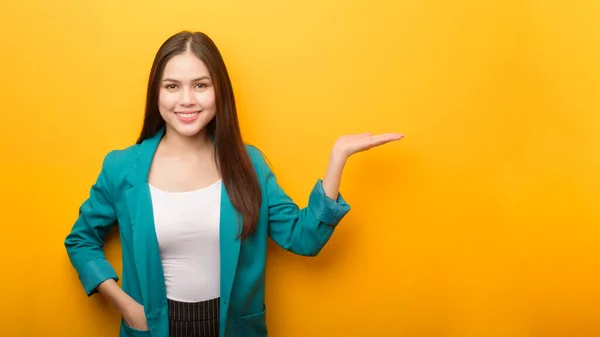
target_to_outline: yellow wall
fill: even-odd
[[[119,316],[100,296],[87,299],[66,256],[63,242],[108,150],[129,146],[135,139],[141,123],[147,74],[156,49],[169,35],[183,29],[203,30],[214,38],[224,54],[235,85],[245,138],[265,150],[287,192],[303,206],[314,181],[324,173],[330,147],[337,135],[362,131],[406,133],[404,141],[353,157],[345,173],[342,190],[353,208],[323,253],[316,259],[299,258],[272,245],[268,268],[268,324],[272,336],[535,337],[600,336],[600,210],[600,140],[600,4],[594,0],[481,1],[477,0],[352,1],[312,0],[289,2],[272,0],[250,1],[64,1],[3,1],[0,5],[2,44],[0,63],[2,104],[0,182],[2,197],[0,336],[115,336]],[[109,258],[120,271],[118,239],[115,235],[106,248]]]

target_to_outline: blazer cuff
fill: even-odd
[[[97,288],[100,284],[106,280],[110,279],[119,280],[117,273],[107,260],[103,259],[98,259],[90,261],[86,264],[81,272],[80,271],[79,277],[87,295],[90,296],[97,292]]]
[[[323,188],[322,181],[320,178],[316,183],[310,195],[308,206],[319,221],[330,226],[337,226],[342,219],[351,209],[339,192],[336,201],[327,196]]]

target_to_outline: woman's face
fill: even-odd
[[[212,79],[208,69],[203,61],[190,52],[185,52],[170,59],[165,66],[159,89],[158,100],[158,106],[160,113],[166,124],[167,132],[175,132],[180,135],[191,137],[203,133],[207,124],[214,118],[216,111],[215,93]]]

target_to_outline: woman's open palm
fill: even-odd
[[[395,141],[402,139],[404,137],[402,134],[394,133],[390,133],[374,135],[370,133],[363,133],[359,134],[345,135],[338,138],[334,146],[335,151],[339,151],[343,156],[348,157],[358,152],[364,151]]]

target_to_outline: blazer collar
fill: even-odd
[[[134,160],[131,169],[126,178],[131,185],[148,182],[149,173],[150,167],[160,141],[165,133],[165,128],[163,127],[156,132],[152,137],[148,138],[134,148]]]

